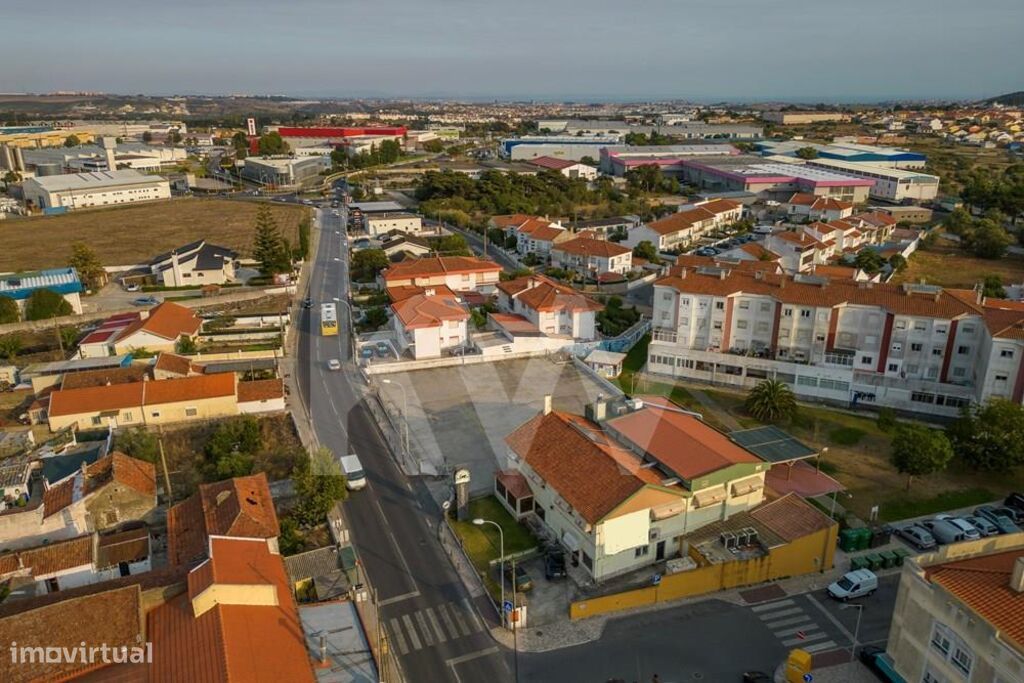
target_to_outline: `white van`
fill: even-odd
[[[849,572],[828,587],[827,592],[834,599],[845,601],[873,594],[878,586],[878,578],[871,570],[862,569]]]
[[[366,476],[358,456],[354,454],[351,454],[340,458],[341,467],[346,478],[346,485],[349,490],[359,490],[365,488],[366,484]]]

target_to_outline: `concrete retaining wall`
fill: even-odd
[[[497,356],[489,356],[471,355],[463,357],[448,357],[432,359],[393,362],[367,366],[362,369],[368,375],[379,375],[442,367],[450,367],[464,365],[471,365],[519,359],[548,356],[550,352],[541,350],[516,353],[510,353]]]

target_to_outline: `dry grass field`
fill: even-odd
[[[251,252],[257,202],[187,198],[134,206],[79,211],[60,216],[44,216],[3,221],[0,225],[0,272],[65,266],[70,255],[72,243],[80,241],[91,245],[104,265],[129,265],[146,261],[161,252],[203,238],[212,243],[235,249],[246,256]],[[298,225],[309,212],[308,207],[275,203],[270,206],[283,236],[293,243],[297,243]]]
[[[919,250],[911,256],[907,268],[893,278],[892,282],[918,282],[922,280],[930,284],[953,288],[971,288],[989,275],[998,275],[1006,285],[1024,281],[1024,258],[1012,254],[997,260],[989,260],[977,258],[954,246],[946,246],[941,243],[928,251]]]

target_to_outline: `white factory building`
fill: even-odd
[[[330,159],[320,156],[299,158],[287,157],[250,157],[245,159],[242,174],[245,178],[264,185],[287,186],[296,185],[307,179],[318,175],[330,167]]]
[[[933,200],[938,196],[940,177],[916,171],[831,159],[818,158],[807,162],[808,166],[871,180],[875,183],[869,191],[869,197],[900,203],[905,201],[922,202]]]
[[[46,176],[26,179],[23,184],[24,199],[38,209],[65,208],[69,210],[92,207],[132,203],[171,198],[169,181],[159,175],[146,175],[134,170],[122,170]]]

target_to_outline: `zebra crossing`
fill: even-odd
[[[455,603],[444,603],[423,608],[416,611],[387,619],[386,627],[392,650],[400,656],[439,644],[464,638],[482,631],[484,627],[474,609],[465,599]]]
[[[783,599],[768,603],[757,605],[750,608],[781,643],[784,647],[798,647],[812,654],[838,647],[837,643],[833,640],[794,599]]]

